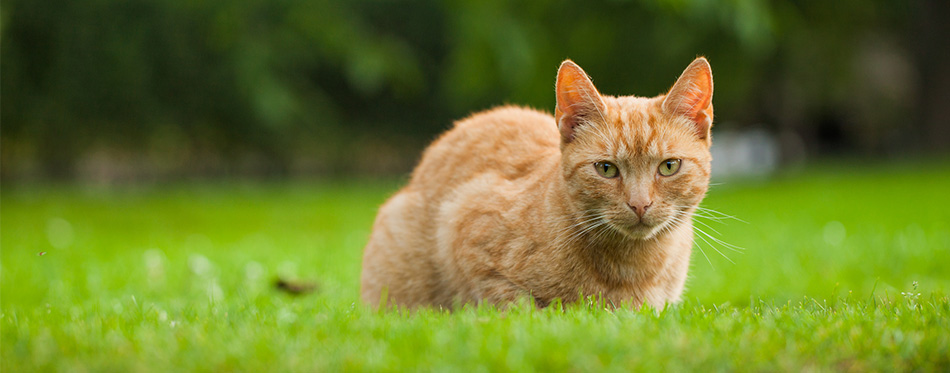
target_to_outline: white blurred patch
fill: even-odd
[[[152,283],[162,282],[164,280],[165,266],[165,255],[160,249],[150,249],[143,252],[143,257],[149,282]]]
[[[195,274],[201,276],[208,274],[212,268],[212,264],[208,258],[200,254],[190,254],[188,261],[189,269]]]
[[[212,279],[209,283],[207,289],[207,295],[212,302],[216,302],[220,301],[224,299],[224,294],[223,290],[216,279]]]
[[[46,232],[48,240],[51,246],[57,249],[64,249],[69,247],[73,243],[74,237],[74,231],[72,225],[67,220],[60,218],[52,218],[47,223]]]
[[[277,271],[279,276],[283,278],[288,278],[292,279],[297,277],[297,262],[284,261],[278,265]]]
[[[245,278],[248,282],[255,282],[264,276],[265,271],[263,265],[255,261],[251,261],[246,264],[244,268]]]
[[[912,223],[895,235],[895,245],[903,250],[913,249],[921,247],[925,247],[928,245],[927,240],[926,233],[921,226],[915,223]]]
[[[780,153],[779,144],[774,135],[764,130],[757,129],[741,131],[717,131],[713,133],[713,140],[711,151],[713,159],[712,166],[712,174],[714,178],[719,178],[739,176],[766,176],[773,172],[778,165]]]
[[[826,223],[823,229],[823,239],[828,245],[837,246],[841,245],[846,237],[846,231],[845,227],[841,222],[837,221],[831,221]]]
[[[293,323],[297,318],[297,314],[285,307],[280,310],[277,315],[277,319],[278,323],[282,324],[286,324]]]

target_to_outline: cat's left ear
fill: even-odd
[[[686,68],[664,99],[662,105],[664,111],[670,115],[685,116],[694,124],[695,130],[700,139],[708,141],[712,124],[713,114],[712,100],[713,90],[713,80],[710,65],[704,57],[698,57]]]
[[[555,111],[556,120],[562,136],[562,143],[566,144],[573,140],[576,126],[594,118],[602,119],[606,106],[601,96],[586,73],[576,64],[570,60],[564,60],[559,69],[556,84],[556,95],[557,105]]]

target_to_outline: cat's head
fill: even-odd
[[[709,149],[711,142],[713,80],[710,66],[705,58],[697,58],[685,70],[667,94],[651,98],[628,96],[614,97],[601,95],[583,70],[570,60],[564,61],[559,69],[556,86],[557,104],[555,114],[561,135],[562,173],[576,206],[582,209],[589,224],[600,224],[633,239],[649,239],[677,225],[701,202],[708,188],[711,157]]]

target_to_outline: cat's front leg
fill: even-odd
[[[494,304],[503,308],[507,308],[510,304],[525,300],[534,304],[539,308],[546,307],[550,301],[535,298],[528,289],[513,282],[507,278],[493,271],[493,275],[486,278],[481,279],[475,292],[476,294],[475,298],[478,303],[485,303]]]

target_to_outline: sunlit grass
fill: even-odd
[[[770,181],[734,181],[715,186],[703,206],[742,219],[703,219],[700,228],[720,240],[744,248],[738,252],[711,241],[698,243],[709,260],[696,248],[685,302],[662,311],[606,310],[594,303],[536,310],[523,304],[502,312],[489,307],[470,307],[454,313],[432,310],[413,313],[371,311],[357,302],[360,257],[377,207],[400,184],[367,182],[264,184],[210,184],[106,190],[69,186],[4,188],[0,208],[0,365],[3,371],[64,370],[319,370],[361,369],[378,370],[444,368],[496,370],[709,369],[773,370],[830,369],[881,370],[909,369],[942,370],[950,369],[950,270],[950,200],[944,197],[950,188],[950,163],[932,163],[919,165],[899,164],[876,167],[839,165],[786,173]],[[276,277],[307,279],[319,284],[316,293],[295,297],[274,291],[272,283]]]

